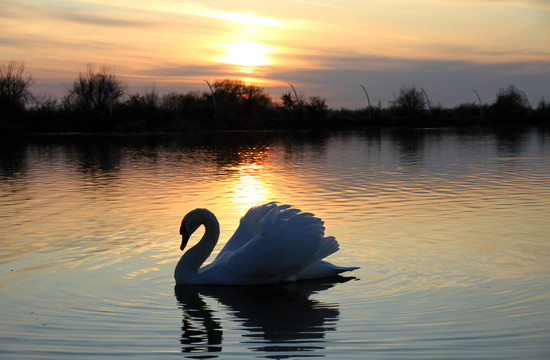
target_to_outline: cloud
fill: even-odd
[[[338,5],[336,5],[332,3],[328,3],[319,1],[305,0],[292,0],[295,2],[316,6],[329,8],[336,9],[346,9],[348,8]]]
[[[122,14],[117,14],[120,16],[107,15],[104,13],[96,13],[96,14],[76,9],[61,8],[55,9],[51,8],[49,11],[52,18],[66,21],[103,27],[115,27],[126,28],[130,27],[139,28],[155,26],[160,25],[160,22],[140,19],[130,19]]]
[[[450,0],[432,0],[436,3],[440,3],[444,5],[450,6],[463,7],[484,7],[489,6],[493,7],[495,6],[519,8],[530,8],[546,10],[550,10],[550,2],[547,0],[479,0],[464,0],[460,1]]]
[[[144,69],[135,72],[137,75],[156,78],[172,78],[176,79],[184,77],[189,78],[209,78],[221,76],[231,71],[231,66],[223,66],[191,65],[183,63],[179,64],[175,63],[166,63],[156,66],[150,66]]]
[[[11,37],[7,37],[0,35],[0,45],[8,46],[12,47],[21,45],[21,40],[16,38]]]
[[[55,3],[44,3],[21,0],[17,1],[1,0],[3,9],[0,13],[0,17],[21,21],[28,21],[32,19],[39,21],[47,20],[52,21],[60,20],[103,27],[145,27],[159,24],[159,21],[152,21],[142,14],[136,13],[125,8],[121,8],[116,6],[97,6],[93,4],[69,2]]]
[[[243,12],[226,11],[206,6],[199,3],[187,3],[162,1],[162,2],[157,3],[157,7],[165,11],[215,19],[233,22],[241,24],[250,25],[274,27],[280,27],[285,25],[285,23],[278,19],[259,15],[255,12],[251,11]]]

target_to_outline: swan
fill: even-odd
[[[202,224],[205,228],[204,235],[198,243],[183,254],[176,266],[174,275],[176,284],[219,285],[244,285],[267,284],[328,277],[334,276],[343,272],[358,269],[358,267],[343,267],[334,265],[322,259],[338,251],[339,245],[333,236],[324,237],[324,222],[312,214],[304,212],[289,205],[280,205],[275,201],[250,208],[240,221],[238,228],[213,261],[208,265],[201,267],[216,246],[220,233],[220,227],[216,216],[207,209],[201,208],[190,211],[182,220],[180,228],[182,239],[180,250],[184,250],[190,237]]]

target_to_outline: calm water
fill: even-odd
[[[314,135],[287,135],[275,133],[222,134],[187,137],[73,137],[36,139],[21,143],[2,139],[0,173],[0,359],[51,359],[169,359],[218,357],[222,359],[324,357],[331,359],[550,359],[550,134],[530,129],[512,134],[486,131],[390,130]],[[207,207],[217,214],[222,227],[221,240],[229,238],[247,208],[271,200],[289,203],[324,218],[328,234],[338,237],[342,250],[329,258],[340,265],[361,266],[350,279],[338,283],[310,282],[268,287],[174,287],[173,270],[180,256],[178,227],[183,214],[196,207]]]

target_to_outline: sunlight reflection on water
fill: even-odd
[[[548,135],[530,130],[515,134],[429,130],[388,130],[321,135],[264,133],[242,134],[232,133],[187,137],[166,136],[53,138],[2,144],[0,171],[1,298],[0,353],[2,357],[70,358],[171,357],[210,355],[230,358],[324,356],[328,358],[428,358],[545,358],[550,352],[545,340],[550,336],[549,282],[550,266],[550,161]],[[248,207],[274,199],[315,213],[325,221],[328,235],[336,235],[342,249],[330,258],[340,265],[361,266],[354,279],[343,283],[317,283],[271,287],[260,290],[207,287],[174,290],[172,274],[178,258],[178,229],[181,216],[194,207],[208,207],[219,217],[222,237],[214,252],[218,252]]]

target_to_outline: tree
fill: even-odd
[[[212,103],[210,93],[190,92],[186,94],[179,94],[175,92],[172,92],[165,95],[161,98],[161,107],[165,110],[181,116],[193,117],[198,116],[202,109],[202,108],[207,107]]]
[[[394,99],[391,103],[392,107],[407,114],[411,115],[415,115],[421,112],[426,107],[426,102],[423,94],[420,89],[413,85],[409,87],[404,85],[399,91],[399,95],[394,95]]]
[[[67,93],[67,99],[69,104],[80,110],[87,111],[103,112],[110,108],[111,103],[114,103],[125,94],[125,86],[121,79],[116,76],[112,67],[103,65],[99,67],[91,63],[86,65],[86,70],[79,73],[79,76]]]
[[[505,118],[515,118],[522,117],[526,116],[529,108],[529,105],[525,96],[520,90],[513,85],[511,85],[506,88],[501,88],[497,93],[497,97],[495,102],[493,105],[496,115]]]
[[[262,116],[264,111],[268,110],[271,104],[271,99],[269,95],[265,94],[264,88],[253,85],[246,85],[242,80],[233,80],[225,79],[223,80],[216,80],[212,85],[217,100],[220,106],[226,109],[226,111],[233,112],[232,116],[236,115],[250,118]]]
[[[25,71],[25,62],[14,61],[10,61],[6,64],[0,65],[0,110],[8,111],[23,108],[26,102],[32,98],[32,95],[29,90],[32,83],[32,76]]]
[[[313,96],[308,99],[310,100],[306,102],[306,108],[310,111],[318,114],[325,113],[328,111],[328,106],[325,99],[318,96]]]
[[[295,105],[295,101],[292,98],[292,94],[291,96],[290,92],[286,92],[281,96],[281,100],[283,108],[287,110],[291,110]]]
[[[270,102],[269,96],[264,93],[264,89],[255,85],[246,85],[242,80],[235,80],[226,79],[222,80],[216,80],[212,85],[217,99],[222,99],[244,103],[256,103],[262,105],[266,104],[266,102]]]

